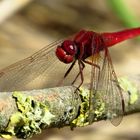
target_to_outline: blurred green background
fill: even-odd
[[[68,36],[78,31],[83,28],[93,30],[98,32],[113,31],[117,31],[126,28],[132,27],[136,27],[140,26],[140,4],[139,0],[77,0],[73,1],[65,0],[1,0],[0,3],[0,69],[8,65],[26,57],[37,51],[48,44],[54,41]],[[71,140],[106,140],[118,140],[116,139],[125,140],[140,140],[140,114],[136,114],[125,117],[122,123],[117,127],[112,126],[109,122],[99,122],[87,127],[81,128],[76,128],[73,132],[67,127],[60,129],[54,129],[46,130],[41,134],[31,139],[34,140],[66,140],[64,139]],[[140,39],[134,39],[132,40],[126,41],[113,47],[110,50],[116,73],[121,76],[139,74],[140,62],[139,63],[140,49]]]

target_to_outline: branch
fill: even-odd
[[[88,119],[88,103],[89,95],[88,91],[86,87],[82,87],[81,91],[76,94],[73,87],[69,86],[70,87],[60,87],[47,89],[27,91],[3,92],[0,95],[0,136],[6,138],[11,138],[11,136],[15,136],[19,138],[26,138],[30,137],[35,134],[41,133],[41,130],[46,128],[57,127],[57,128],[68,125],[72,128],[78,126],[84,126],[89,124]],[[123,92],[125,103],[125,111],[126,109],[125,115],[135,113],[140,111],[140,93],[139,88],[140,80],[136,77],[125,77],[119,79]],[[99,107],[97,111],[96,118],[93,119],[93,122],[98,120],[99,121],[104,119],[103,114]]]

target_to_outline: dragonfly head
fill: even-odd
[[[57,56],[59,60],[65,63],[69,63],[73,62],[73,61],[75,58],[75,56],[77,52],[77,48],[74,42],[70,40],[65,40],[61,45],[57,47],[56,52],[56,56]]]

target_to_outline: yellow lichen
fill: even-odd
[[[24,93],[18,92],[14,92],[13,94],[13,98],[15,98],[17,106],[17,112],[13,114],[12,115],[9,120],[9,123],[7,127],[3,133],[0,135],[3,137],[18,136],[16,137],[22,138],[26,138],[30,137],[34,134],[37,134],[41,132],[41,129],[42,127],[50,125],[51,121],[54,117],[54,116],[49,110],[48,106],[45,104],[41,102],[35,100],[30,96],[25,95]],[[4,134],[8,133],[7,134],[7,135]]]
[[[121,87],[124,91],[128,92],[130,97],[129,100],[129,104],[133,104],[137,101],[138,97],[138,91],[135,85],[131,82],[130,81],[127,77],[123,77],[119,79],[119,82]]]

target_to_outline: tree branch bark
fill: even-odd
[[[70,87],[61,87],[46,89],[27,91],[2,92],[0,95],[0,136],[6,138],[10,138],[11,136],[15,136],[19,138],[26,138],[30,137],[35,134],[41,133],[41,129],[53,127],[57,127],[57,128],[68,125],[72,128],[78,126],[84,126],[89,124],[87,120],[88,104],[88,91],[86,87],[83,87],[80,92],[76,94],[73,87],[69,86]],[[119,79],[121,86],[123,90],[123,94],[125,102],[125,115],[131,114],[133,113],[140,112],[140,96],[139,85],[140,83],[139,76],[134,76],[132,77],[124,77]],[[100,114],[100,118],[96,119],[99,121],[105,119],[102,116],[101,110],[97,110]],[[97,120],[94,118],[93,122]]]

